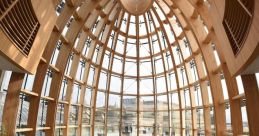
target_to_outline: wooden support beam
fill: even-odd
[[[258,125],[259,119],[259,107],[258,109],[259,103],[259,89],[257,83],[256,77],[255,74],[250,74],[252,75],[243,75],[241,76],[245,93],[246,98],[247,112],[249,128],[249,133],[251,136],[255,136],[259,135],[259,123]]]
[[[20,92],[23,81],[24,75],[26,74],[21,73],[17,73],[13,72],[11,76],[10,82],[9,84],[4,107],[3,112],[3,118],[2,127],[5,128],[6,134],[11,136],[16,135],[16,120],[17,118],[20,101]]]

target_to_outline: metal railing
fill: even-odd
[[[0,26],[1,28],[4,32],[20,51],[27,56],[29,53],[33,44],[35,38],[39,29],[40,25],[34,12],[33,8],[31,4],[31,0],[0,0]]]
[[[254,6],[254,0],[225,0],[226,3],[225,8],[225,12],[224,16],[223,25],[224,27],[229,40],[234,54],[237,55],[241,49],[243,45],[246,40],[247,35],[250,29],[250,26],[252,21]]]

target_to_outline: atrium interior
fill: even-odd
[[[254,0],[0,0],[0,136],[242,136],[259,136],[259,20],[259,0]]]

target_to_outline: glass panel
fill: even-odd
[[[82,133],[80,133],[84,136],[90,136],[90,128],[88,127],[86,128],[82,128]]]
[[[110,87],[110,91],[115,92],[119,92],[117,93],[121,92],[121,78],[116,76],[111,75],[113,76],[111,76]]]
[[[147,126],[143,127],[140,127],[139,130],[139,136],[150,136],[154,135],[154,127],[152,126]]]
[[[109,95],[109,101],[108,106],[109,104],[109,109],[114,110],[118,109],[119,111],[121,102],[121,96],[120,95],[110,94]]]
[[[111,126],[107,126],[107,136],[120,136],[120,134],[119,129],[120,131],[119,126],[113,125]]]
[[[124,78],[124,84],[123,88],[124,94],[137,94],[137,83],[136,79],[132,79]]]
[[[154,111],[154,107],[155,101],[154,100],[154,96],[142,96],[140,99],[139,106],[139,110],[142,111]]]
[[[154,126],[155,120],[155,113],[153,112],[140,112],[139,117],[140,122],[140,126],[152,126],[150,127]]]
[[[142,79],[138,82],[140,82],[140,94],[153,94],[153,90],[154,92],[153,87],[154,87],[153,84],[153,79],[149,78],[150,79]]]
[[[168,110],[168,100],[167,95],[161,95],[157,96],[157,110]]]
[[[112,110],[108,110],[107,115],[107,125],[110,126],[114,126],[119,125],[120,121],[120,117],[121,115],[119,109],[118,111]]]
[[[28,113],[30,104],[29,100],[30,98],[26,95],[22,93],[21,93],[19,97],[20,97],[19,106],[17,117],[16,121],[16,125],[18,128],[22,128],[26,127],[28,122],[27,123],[28,119]]]
[[[134,96],[123,96],[122,106],[123,110],[132,110],[136,111],[137,109],[137,98]]]
[[[57,108],[56,117],[56,125],[63,125],[64,121],[64,104],[58,104]]]
[[[91,109],[89,108],[84,107],[83,109],[82,120],[82,124],[89,125],[90,125],[91,113]]]
[[[69,124],[72,125],[78,125],[78,121],[79,107],[77,106],[70,106],[70,111],[69,115],[70,113],[69,120]]]

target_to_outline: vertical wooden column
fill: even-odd
[[[59,92],[61,87],[62,81],[62,74],[58,72],[53,72],[52,83],[51,87],[50,88],[51,91],[49,93],[49,97],[52,98],[57,99],[54,101],[48,101],[48,105],[46,118],[46,126],[51,128],[50,131],[47,132],[51,134],[51,135],[55,135],[55,131],[56,117],[57,108],[56,108],[58,100]],[[53,116],[48,116],[51,115]]]
[[[28,136],[32,136],[36,134],[37,121],[38,113],[40,105],[40,97],[43,85],[43,82],[38,82],[40,81],[44,81],[44,80],[48,67],[46,63],[40,63],[38,66],[36,75],[35,76],[35,81],[32,91],[39,95],[37,96],[39,97],[32,97],[30,100],[31,105],[30,103],[29,111],[28,116],[31,118],[28,121],[28,127],[33,128],[33,131],[28,132],[27,134]]]
[[[110,96],[111,82],[112,74],[107,72],[107,87],[106,102],[106,106],[107,104],[105,111],[108,114],[105,114],[105,132],[106,136],[108,132],[108,128],[110,124],[109,123],[107,117],[108,119],[109,102]],[[112,44],[112,48],[115,50],[118,44],[117,45],[118,41],[119,33],[115,31],[114,33],[114,37],[115,37],[113,40]],[[114,64],[115,52],[111,52],[111,59],[109,63],[109,71],[112,71],[113,67],[114,66],[115,67],[117,66],[113,65]],[[125,12],[120,12],[119,14],[119,18],[117,20],[118,22],[117,27],[120,28],[123,22],[123,18],[125,14]],[[121,110],[120,115],[121,117],[122,112]]]
[[[120,113],[121,113],[120,116],[120,135],[121,135],[123,130],[121,129],[125,129],[122,127],[126,127],[124,125],[124,120],[122,119],[124,115],[123,114],[124,110],[123,112],[123,106],[124,102],[123,104],[124,88],[123,90],[124,86],[123,88],[124,84],[124,74],[122,74],[121,81],[121,85],[120,89],[121,95],[120,108],[121,106]],[[126,56],[127,51],[126,51],[128,44],[127,45],[128,39],[128,37],[125,37],[124,47],[125,46],[123,53],[123,56]],[[126,33],[128,33],[129,32],[130,20],[131,15],[128,15],[128,17],[126,23]],[[122,66],[122,73],[125,73],[125,67],[126,57],[123,57]]]
[[[258,109],[259,103],[259,91],[255,74],[250,74],[252,75],[242,75],[241,77],[242,79],[245,92],[246,99],[247,111],[248,120],[249,128],[249,132],[251,136],[258,136],[259,134],[259,107]]]
[[[208,135],[212,135],[211,130],[211,120],[210,109],[209,96],[207,87],[207,83],[204,81],[200,83],[201,91],[201,95],[203,103],[204,117],[204,124],[205,134],[206,136]]]
[[[158,43],[160,51],[160,52],[163,52],[162,46],[170,45],[169,39],[167,34],[164,35],[165,37],[164,41],[165,39],[164,43],[163,40],[159,38],[159,31],[164,32],[162,33],[166,33],[165,29],[164,27],[161,27],[161,30],[159,30],[155,29],[155,33],[158,38]],[[163,73],[165,80],[167,99],[167,103],[168,117],[171,118],[169,104],[169,87],[168,83],[167,79],[168,80],[166,72],[164,73]],[[158,13],[157,12],[153,6],[152,8],[151,8],[154,14],[154,16],[151,15],[151,19],[154,23],[155,21],[155,19],[157,19],[161,26],[163,26],[162,21],[159,17]],[[166,68],[165,59],[162,53],[161,53],[161,57],[163,66],[162,66],[164,71],[166,71]],[[169,133],[171,133],[170,128],[171,127],[170,120],[168,120],[168,126],[166,127],[169,127]],[[155,23],[153,24],[154,28],[158,28],[157,27]],[[173,54],[171,51],[171,56],[173,59]],[[154,67],[155,72],[156,71],[156,67]],[[175,34],[173,31],[173,35],[175,36]],[[157,103],[157,98],[156,100],[156,105]],[[158,86],[157,83],[156,86]],[[156,111],[157,113],[157,108]],[[156,93],[157,95],[157,92]],[[163,126],[164,128],[164,125]]]
[[[224,64],[223,62],[222,67],[226,81],[228,91],[229,99],[231,114],[231,120],[233,135],[239,135],[243,133],[242,119],[241,108],[240,99],[234,99],[232,98],[238,95],[238,91],[237,84],[235,79],[236,78],[231,76],[229,70],[228,71],[227,66],[225,62]]]
[[[157,100],[157,94],[156,96],[157,90],[156,86],[157,84],[155,78],[155,76],[156,72],[154,67],[155,67],[154,61],[154,57],[152,57],[154,53],[154,50],[152,48],[152,37],[151,39],[149,38],[148,39],[148,43],[150,52],[151,68],[153,74],[152,78],[153,88],[153,93],[154,97],[153,95],[154,101],[154,122],[153,126],[154,132],[153,132],[155,136],[158,135],[159,131],[158,132],[156,127],[157,121],[157,102],[156,98]],[[146,31],[149,37],[150,37],[150,34],[149,36],[151,29],[149,32],[148,25],[149,23],[150,25],[149,19],[147,19],[145,15],[144,17],[143,15],[145,24]]]
[[[3,122],[2,126],[4,127],[6,131],[6,135],[10,136],[14,136],[16,134],[15,129],[16,131],[16,122],[19,106],[20,99],[19,98],[21,87],[23,82],[24,74],[25,73],[17,73],[13,72],[11,76],[10,82],[8,87],[8,91],[6,97],[3,113]]]

